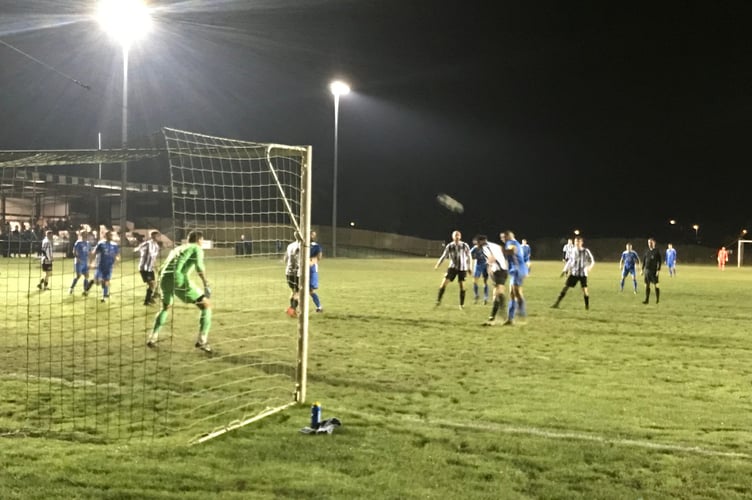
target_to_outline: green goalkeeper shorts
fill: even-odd
[[[174,301],[174,297],[176,297],[185,303],[196,303],[203,295],[201,290],[187,279],[174,279],[172,275],[165,275],[160,281],[160,287],[162,291],[162,303],[166,305],[172,305]]]

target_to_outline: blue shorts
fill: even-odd
[[[629,273],[630,274],[634,277],[636,277],[636,269],[635,267],[627,268],[625,267],[622,271],[622,278],[626,277]]]
[[[523,286],[524,279],[526,275],[520,275],[516,272],[511,272],[509,273],[510,281],[510,285],[515,286]]]
[[[474,275],[473,273],[474,278],[479,278],[482,276],[486,280],[489,276],[487,269],[487,263],[479,264],[480,263],[476,264],[474,270]]]
[[[84,275],[88,274],[89,270],[89,268],[88,263],[75,263],[74,266],[74,272],[76,276],[80,275]]]
[[[110,281],[112,276],[112,272],[113,270],[112,268],[108,268],[104,269],[100,267],[98,267],[95,272],[95,280],[106,281]]]

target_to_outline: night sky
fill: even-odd
[[[750,202],[752,115],[752,5],[748,2],[481,2],[330,0],[204,1],[155,2],[155,31],[131,50],[129,74],[129,134],[134,145],[165,126],[245,140],[314,145],[314,224],[331,224],[334,111],[327,83],[337,76],[351,82],[354,92],[340,100],[338,223],[444,240],[456,226],[467,234],[510,228],[528,238],[568,235],[575,227],[588,236],[634,237],[652,235],[667,239],[680,225],[688,233],[696,223],[703,243],[713,246],[729,243],[745,227],[752,230]],[[105,147],[119,147],[122,68],[119,49],[89,17],[94,2],[4,1],[0,1],[0,39],[38,60],[0,44],[0,149],[95,148],[101,131]],[[452,215],[436,203],[435,196],[444,191],[465,204],[464,215]]]

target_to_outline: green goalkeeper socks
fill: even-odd
[[[212,313],[211,309],[202,309],[200,314],[199,325],[201,335],[208,335],[211,327],[211,321]]]
[[[152,331],[154,333],[158,333],[162,326],[166,323],[168,315],[168,311],[163,309],[156,315]]]

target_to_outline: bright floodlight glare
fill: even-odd
[[[100,0],[97,9],[96,18],[103,30],[115,39],[125,48],[129,47],[131,43],[142,38],[149,32],[152,23],[149,9],[142,0]]]
[[[338,81],[333,81],[330,85],[330,89],[331,93],[335,96],[347,95],[350,91],[349,85],[341,81],[337,80]]]

